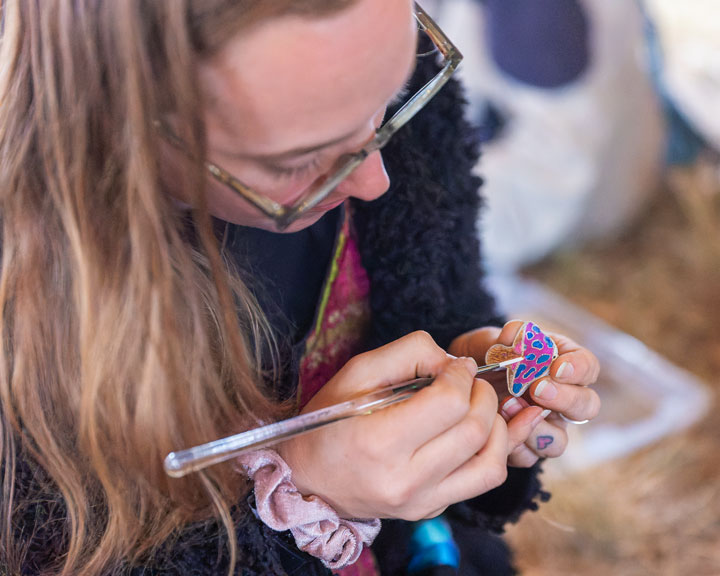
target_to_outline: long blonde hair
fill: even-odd
[[[0,398],[2,472],[0,563],[19,573],[24,553],[13,536],[17,511],[15,470],[19,453],[37,463],[62,495],[67,512],[69,539],[65,557],[53,568],[62,575],[107,573],[125,563],[138,562],[184,524],[216,514],[226,525],[234,563],[235,552],[229,508],[248,487],[231,465],[219,465],[189,479],[169,480],[161,466],[169,451],[214,439],[277,416],[284,409],[264,386],[258,357],[269,332],[253,298],[223,262],[205,203],[203,165],[205,138],[196,63],[256,20],[287,12],[318,14],[342,9],[350,2],[333,0],[193,0],[162,2],[147,0],[3,0],[3,32],[0,49],[0,224],[2,231]],[[186,161],[182,196],[194,207],[190,212],[179,209],[162,185],[160,174],[161,137],[152,122],[170,116],[196,162]]]

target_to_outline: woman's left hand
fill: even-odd
[[[539,424],[525,443],[517,447],[509,457],[508,464],[512,466],[530,467],[541,457],[557,457],[564,453],[568,443],[567,422],[559,414],[570,420],[581,421],[590,420],[597,416],[600,408],[600,398],[590,385],[597,381],[600,368],[597,358],[589,351],[565,336],[546,332],[557,344],[559,356],[552,364],[549,377],[536,381],[521,398],[512,397],[507,390],[505,371],[498,372],[493,382],[500,399],[500,413],[507,421],[532,405],[543,407],[550,411],[545,421]],[[490,346],[497,343],[510,346],[524,321],[514,320],[506,324],[502,329],[495,327],[486,327],[466,333],[455,339],[449,348],[450,353],[457,356],[472,356],[480,364],[484,364],[485,355]]]

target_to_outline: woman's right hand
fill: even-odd
[[[409,399],[367,416],[352,418],[287,441],[276,449],[292,469],[293,481],[302,494],[320,496],[345,518],[397,518],[415,520],[439,515],[448,505],[476,496],[502,484],[506,478],[508,455],[525,441],[542,418],[540,407],[526,408],[507,423],[497,414],[498,399],[493,387],[484,380],[474,378],[477,366],[473,359],[450,357],[425,332],[416,332],[378,349],[354,357],[311,400],[302,412],[320,409],[381,387],[419,377],[436,376],[435,382]]]

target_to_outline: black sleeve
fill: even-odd
[[[477,134],[464,120],[465,101],[458,83],[451,80],[434,99],[391,139],[382,155],[391,181],[389,192],[372,203],[355,202],[355,220],[363,262],[370,276],[373,323],[372,348],[419,329],[428,331],[440,346],[447,347],[454,337],[473,328],[502,322],[491,296],[484,287],[476,225],[480,201],[478,190],[482,181],[472,173],[478,158]],[[411,90],[418,88],[437,71],[434,63],[429,61],[416,71]]]
[[[392,182],[389,192],[373,203],[357,202],[354,208],[362,258],[371,280],[372,335],[368,347],[373,348],[420,329],[428,331],[440,346],[447,347],[455,337],[469,330],[488,325],[501,325],[504,321],[484,283],[476,224],[481,201],[478,192],[482,180],[473,173],[479,155],[476,133],[464,118],[465,101],[459,83],[452,81],[406,126],[393,137],[382,155]],[[512,468],[504,485],[480,497],[451,507],[447,514],[455,530],[480,531],[488,535],[501,531],[506,522],[516,520],[524,510],[536,508],[535,499],[547,499],[538,479],[539,465],[529,469]],[[386,570],[388,574],[400,574],[407,560],[404,541],[408,531],[402,522],[386,523],[378,542],[381,553],[388,552]],[[431,61],[417,69],[412,88],[417,89],[437,70]]]
[[[12,521],[16,543],[21,548],[19,560],[22,574],[41,574],[55,571],[66,554],[69,542],[67,510],[62,495],[54,484],[28,454],[20,452],[15,469],[16,489]],[[196,576],[215,576],[228,573],[230,562],[228,534],[218,520],[211,519],[185,526],[152,552],[152,556],[140,559],[133,565],[123,564],[108,572],[108,576],[174,576],[185,574]],[[254,516],[250,497],[234,510],[237,550],[237,562],[234,574],[245,576],[329,576],[330,572],[319,560],[299,550],[289,532],[281,533],[273,531]],[[0,551],[0,566],[4,556]],[[95,506],[102,510],[102,502]]]
[[[290,531],[278,532],[265,525],[254,513],[254,498],[251,493],[234,511],[237,548],[237,561],[234,574],[238,576],[330,576],[331,572],[316,558],[298,549]],[[187,526],[161,549],[155,552],[154,557],[142,566],[131,572],[131,576],[172,576],[191,573],[195,576],[214,576],[218,574],[227,574],[230,564],[227,533],[218,520],[211,519],[204,523],[198,523]]]

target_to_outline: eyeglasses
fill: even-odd
[[[345,156],[334,170],[314,183],[303,196],[291,205],[283,205],[253,190],[215,163],[206,161],[205,165],[212,177],[230,189],[274,221],[278,230],[283,230],[309,210],[318,205],[371,154],[382,149],[396,132],[418,113],[442,88],[456,69],[462,59],[462,55],[437,25],[417,3],[414,3],[414,16],[421,31],[425,32],[443,58],[442,69],[416,93],[389,119],[377,130],[374,138],[359,151]],[[183,148],[178,138],[166,129],[165,133],[174,144]]]

